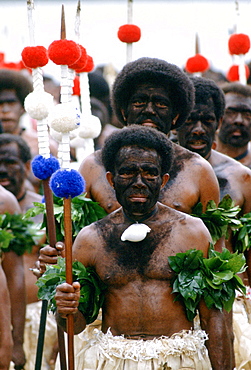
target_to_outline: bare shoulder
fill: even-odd
[[[225,172],[227,176],[232,177],[239,180],[237,181],[246,183],[250,185],[251,181],[251,169],[245,166],[241,163],[230,157],[222,153],[212,150],[212,153],[210,159],[210,163],[212,166],[215,172]]]
[[[240,162],[227,155],[222,153],[215,150],[212,150],[212,153],[209,161],[212,166],[223,165],[230,167],[234,168],[237,171],[244,173],[251,173],[251,169],[245,166]]]
[[[187,249],[194,249],[194,248],[203,250],[205,256],[207,255],[208,251],[209,243],[211,243],[212,239],[208,229],[200,218],[194,217],[190,215],[186,214],[186,217],[182,223],[183,229],[184,231],[184,225],[186,228],[186,233],[184,234],[185,238],[186,244]]]
[[[209,239],[211,239],[210,234],[207,228],[201,219],[193,216],[184,212],[174,209],[159,202],[158,203],[158,208],[160,216],[161,221],[166,220],[164,221],[170,220],[179,225],[179,227],[183,227],[183,231],[189,231],[190,234],[198,235],[198,232],[202,232],[207,238],[209,235]]]
[[[0,186],[0,213],[4,213],[7,212],[11,214],[17,213],[21,213],[21,210],[18,203],[16,198],[12,193],[7,190],[2,186]]]
[[[198,154],[187,149],[179,145],[174,143],[173,147],[174,149],[174,161],[173,166],[175,166],[179,167],[179,163],[181,165],[183,162],[183,166],[189,170],[190,172],[190,167],[193,167],[193,171],[199,172],[204,168],[205,170],[213,173],[211,166],[208,162],[208,161]]]
[[[88,174],[90,170],[94,171],[92,170],[99,168],[99,169],[104,171],[101,159],[101,150],[97,150],[89,155],[84,159],[80,165],[79,170],[80,173],[83,174]]]
[[[211,241],[211,236],[207,228],[201,219],[190,215],[180,211],[176,210],[164,205],[159,205],[159,213],[160,211],[161,222],[165,221],[166,228],[169,221],[171,221],[172,237],[172,242],[180,247],[185,250],[194,249],[194,248],[203,250],[203,252],[206,256],[208,250],[209,244],[212,240]]]
[[[86,186],[86,196],[96,202],[109,214],[120,206],[117,202],[114,189],[111,187],[106,178],[106,171],[102,163],[101,156],[101,150],[98,150],[93,153],[84,159],[80,166],[79,171],[85,180]]]
[[[99,251],[103,244],[102,237],[98,231],[97,222],[96,222],[84,227],[78,234],[73,244],[72,253],[74,260],[78,260],[86,266],[91,266],[95,264],[94,261],[95,261]]]

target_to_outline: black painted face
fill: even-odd
[[[15,134],[19,134],[20,129],[19,126],[19,122],[21,117],[24,112],[24,109],[21,104],[16,94],[15,90],[11,89],[5,89],[0,92],[0,119],[2,123],[3,132],[8,133]]]
[[[245,97],[239,94],[233,93],[225,94],[226,107],[224,115],[222,124],[219,130],[219,139],[224,143],[236,148],[246,146],[251,139],[251,97]]]
[[[115,174],[113,178],[115,192],[118,202],[122,205],[125,212],[128,216],[134,219],[145,217],[152,212],[158,199],[162,183],[161,168],[161,159],[155,150],[143,149],[133,146],[131,147],[123,147],[119,152],[116,159],[115,168]]]
[[[140,85],[134,92],[129,102],[127,110],[125,113],[125,117],[128,125],[133,124],[138,124],[153,127],[167,134],[170,131],[174,117],[174,115],[171,100],[167,91],[163,87],[159,87],[151,83]]]
[[[3,145],[0,148],[0,185],[1,185],[11,192],[16,196],[18,196],[26,177],[25,164],[20,160],[19,155],[18,147],[14,142],[9,144]]]
[[[178,138],[180,145],[194,152],[196,152],[205,158],[209,157],[214,139],[217,126],[217,122],[214,110],[213,100],[211,98],[205,103],[196,103],[194,109],[185,123],[178,131]]]

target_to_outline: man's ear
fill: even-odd
[[[125,110],[123,109],[121,109],[121,113],[125,122],[127,121],[127,119],[125,115]]]
[[[24,107],[21,108],[21,112],[20,116],[22,116],[26,111]]]
[[[24,164],[25,168],[26,176],[28,177],[31,171],[31,160],[28,161]]]
[[[106,173],[106,177],[108,182],[113,189],[114,187],[113,174],[109,171]]]
[[[223,120],[223,117],[221,117],[218,122],[218,126],[216,130],[215,135],[218,135],[219,131],[221,128]]]
[[[223,118],[222,116],[219,120],[219,122],[218,126],[217,131],[221,128],[223,120]]]
[[[171,176],[167,173],[162,176],[162,180],[161,189],[165,186],[168,181],[170,177]]]
[[[176,124],[177,119],[179,118],[180,114],[177,114],[172,121],[172,126],[175,126]]]

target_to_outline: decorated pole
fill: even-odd
[[[49,60],[47,50],[42,46],[35,46],[35,32],[33,12],[34,12],[34,4],[33,0],[27,0],[28,19],[28,23],[30,39],[30,47],[26,47],[22,52],[22,58],[25,65],[32,69],[33,85],[33,92],[28,95],[25,100],[25,109],[32,118],[37,120],[38,147],[39,155],[34,158],[32,162],[32,168],[34,175],[42,181],[45,202],[47,223],[47,235],[50,246],[55,246],[56,242],[56,233],[53,200],[53,195],[49,185],[50,176],[59,168],[59,163],[57,159],[50,155],[47,119],[49,112],[53,105],[53,97],[44,91],[42,67],[47,64]],[[35,370],[41,369],[47,313],[48,301],[43,299],[42,304],[38,339],[35,366]],[[65,351],[60,349],[61,369],[66,369],[65,362]],[[60,330],[58,327],[58,336],[60,344]]]
[[[77,164],[90,154],[94,152],[94,139],[99,136],[102,128],[100,119],[92,114],[91,108],[90,91],[88,73],[94,69],[94,63],[92,57],[88,55],[85,48],[80,43],[81,52],[81,56],[77,62],[69,66],[69,70],[76,74],[75,79],[75,89],[74,88],[75,95],[80,96],[80,101],[77,98],[78,106],[80,102],[81,118],[76,137],[72,138],[70,143],[71,147],[75,148],[76,157],[77,159]],[[80,16],[81,10],[81,4],[79,0],[78,3],[75,21],[75,31],[76,41],[79,42],[80,38],[80,28],[81,20]],[[80,88],[76,88],[78,84]]]
[[[128,0],[127,7],[127,24],[120,26],[118,32],[118,36],[119,40],[127,44],[126,51],[126,61],[127,63],[132,61],[132,47],[133,43],[139,41],[141,37],[141,31],[139,27],[133,24],[132,25],[133,10],[132,12],[133,6],[133,0]]]
[[[198,33],[196,33],[195,38],[195,54],[194,56],[187,59],[185,66],[185,70],[189,73],[193,74],[195,76],[201,76],[203,72],[206,72],[209,68],[210,66],[208,61],[204,56],[200,54],[200,50],[199,39]]]
[[[128,24],[132,24],[133,14],[133,0],[128,0],[127,15],[127,20]],[[127,59],[126,57],[127,63],[131,61],[132,61],[132,43],[127,43]]]
[[[240,18],[239,5],[238,1],[235,1],[236,21],[234,27],[234,32],[229,38],[228,42],[228,46],[229,52],[233,60],[233,64],[230,68],[227,73],[227,79],[230,81],[238,81],[242,84],[245,85],[250,74],[248,66],[245,63],[245,54],[249,51],[250,47],[250,39],[248,35],[239,32],[240,24]]]
[[[55,63],[61,66],[61,103],[56,106],[54,111],[51,112],[50,123],[51,127],[62,135],[62,148],[61,169],[57,170],[52,176],[50,180],[50,187],[56,196],[63,198],[64,210],[64,224],[65,246],[66,280],[67,284],[72,284],[73,280],[72,275],[72,231],[71,208],[71,198],[79,195],[84,192],[84,181],[81,175],[76,171],[70,168],[70,137],[69,133],[77,128],[79,124],[79,116],[71,101],[69,94],[69,90],[68,67],[77,61],[81,55],[81,49],[75,42],[66,39],[66,33],[64,7],[62,5],[61,26],[61,39],[53,42],[48,49],[50,59]],[[68,370],[74,370],[74,319],[73,315],[67,315],[67,322],[68,358]]]

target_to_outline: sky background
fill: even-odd
[[[142,35],[140,41],[133,44],[132,60],[145,56],[162,58],[183,68],[188,58],[195,54],[195,36],[198,32],[200,43],[200,51],[209,61],[213,68],[225,73],[232,64],[232,58],[228,52],[228,38],[237,22],[237,32],[247,33],[251,38],[251,0],[239,0],[239,16],[236,11],[236,1],[232,0],[191,1],[185,0],[133,0],[133,17],[132,22],[140,27]],[[42,0],[34,0],[35,39],[36,45],[42,45],[48,47],[51,42],[60,38],[60,28],[61,8],[64,3],[67,39],[72,39],[82,44],[93,58],[96,66],[107,64],[111,64],[118,72],[126,62],[126,45],[118,40],[117,33],[119,26],[127,23],[127,0],[81,0],[80,40],[76,39],[74,28],[77,5],[77,0],[54,1]],[[6,61],[16,61],[20,60],[22,49],[30,44],[26,0],[16,0],[8,1],[0,0],[0,51],[4,52]],[[50,62],[44,69],[48,73],[58,77],[60,73],[59,67]],[[249,51],[244,58],[247,62],[251,61],[251,52]]]

